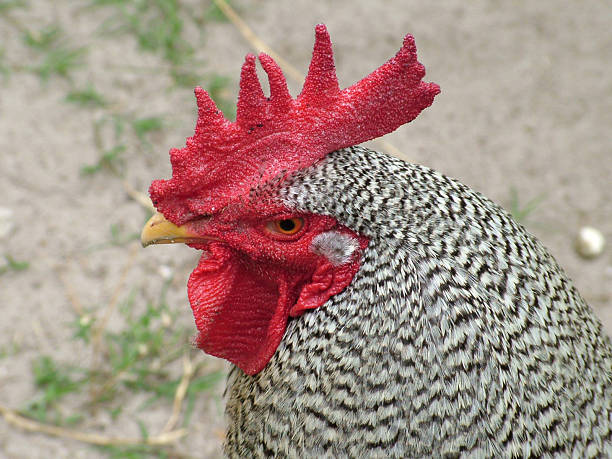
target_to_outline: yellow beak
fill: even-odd
[[[154,244],[187,243],[201,241],[206,238],[198,235],[186,229],[185,225],[179,227],[167,220],[162,214],[158,212],[153,215],[147,222],[144,227],[141,234],[141,242],[144,247]]]

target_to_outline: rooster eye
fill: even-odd
[[[289,218],[271,221],[266,225],[268,230],[274,233],[285,235],[293,235],[299,232],[302,228],[304,224],[304,220],[301,218]]]

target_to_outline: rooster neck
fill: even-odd
[[[335,216],[339,222],[370,239],[361,268],[348,288],[317,309],[291,321],[274,357],[262,372],[249,377],[234,369],[229,379],[227,411],[230,422],[225,449],[230,456],[243,454],[293,456],[409,457],[438,456],[464,451],[480,457],[570,454],[585,455],[593,434],[598,442],[612,441],[612,350],[599,322],[547,251],[503,210],[466,186],[427,169],[357,147],[331,154],[325,161],[296,175],[281,194],[287,206],[304,211]]]

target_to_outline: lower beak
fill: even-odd
[[[201,236],[187,229],[185,225],[179,227],[167,220],[162,214],[158,212],[153,215],[146,223],[141,234],[141,242],[144,247],[154,244],[187,243],[195,243],[210,239]]]

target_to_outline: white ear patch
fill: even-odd
[[[352,255],[359,247],[358,241],[349,235],[334,231],[330,231],[318,235],[313,239],[310,248],[315,253],[324,256],[335,266],[340,266],[350,261]]]

